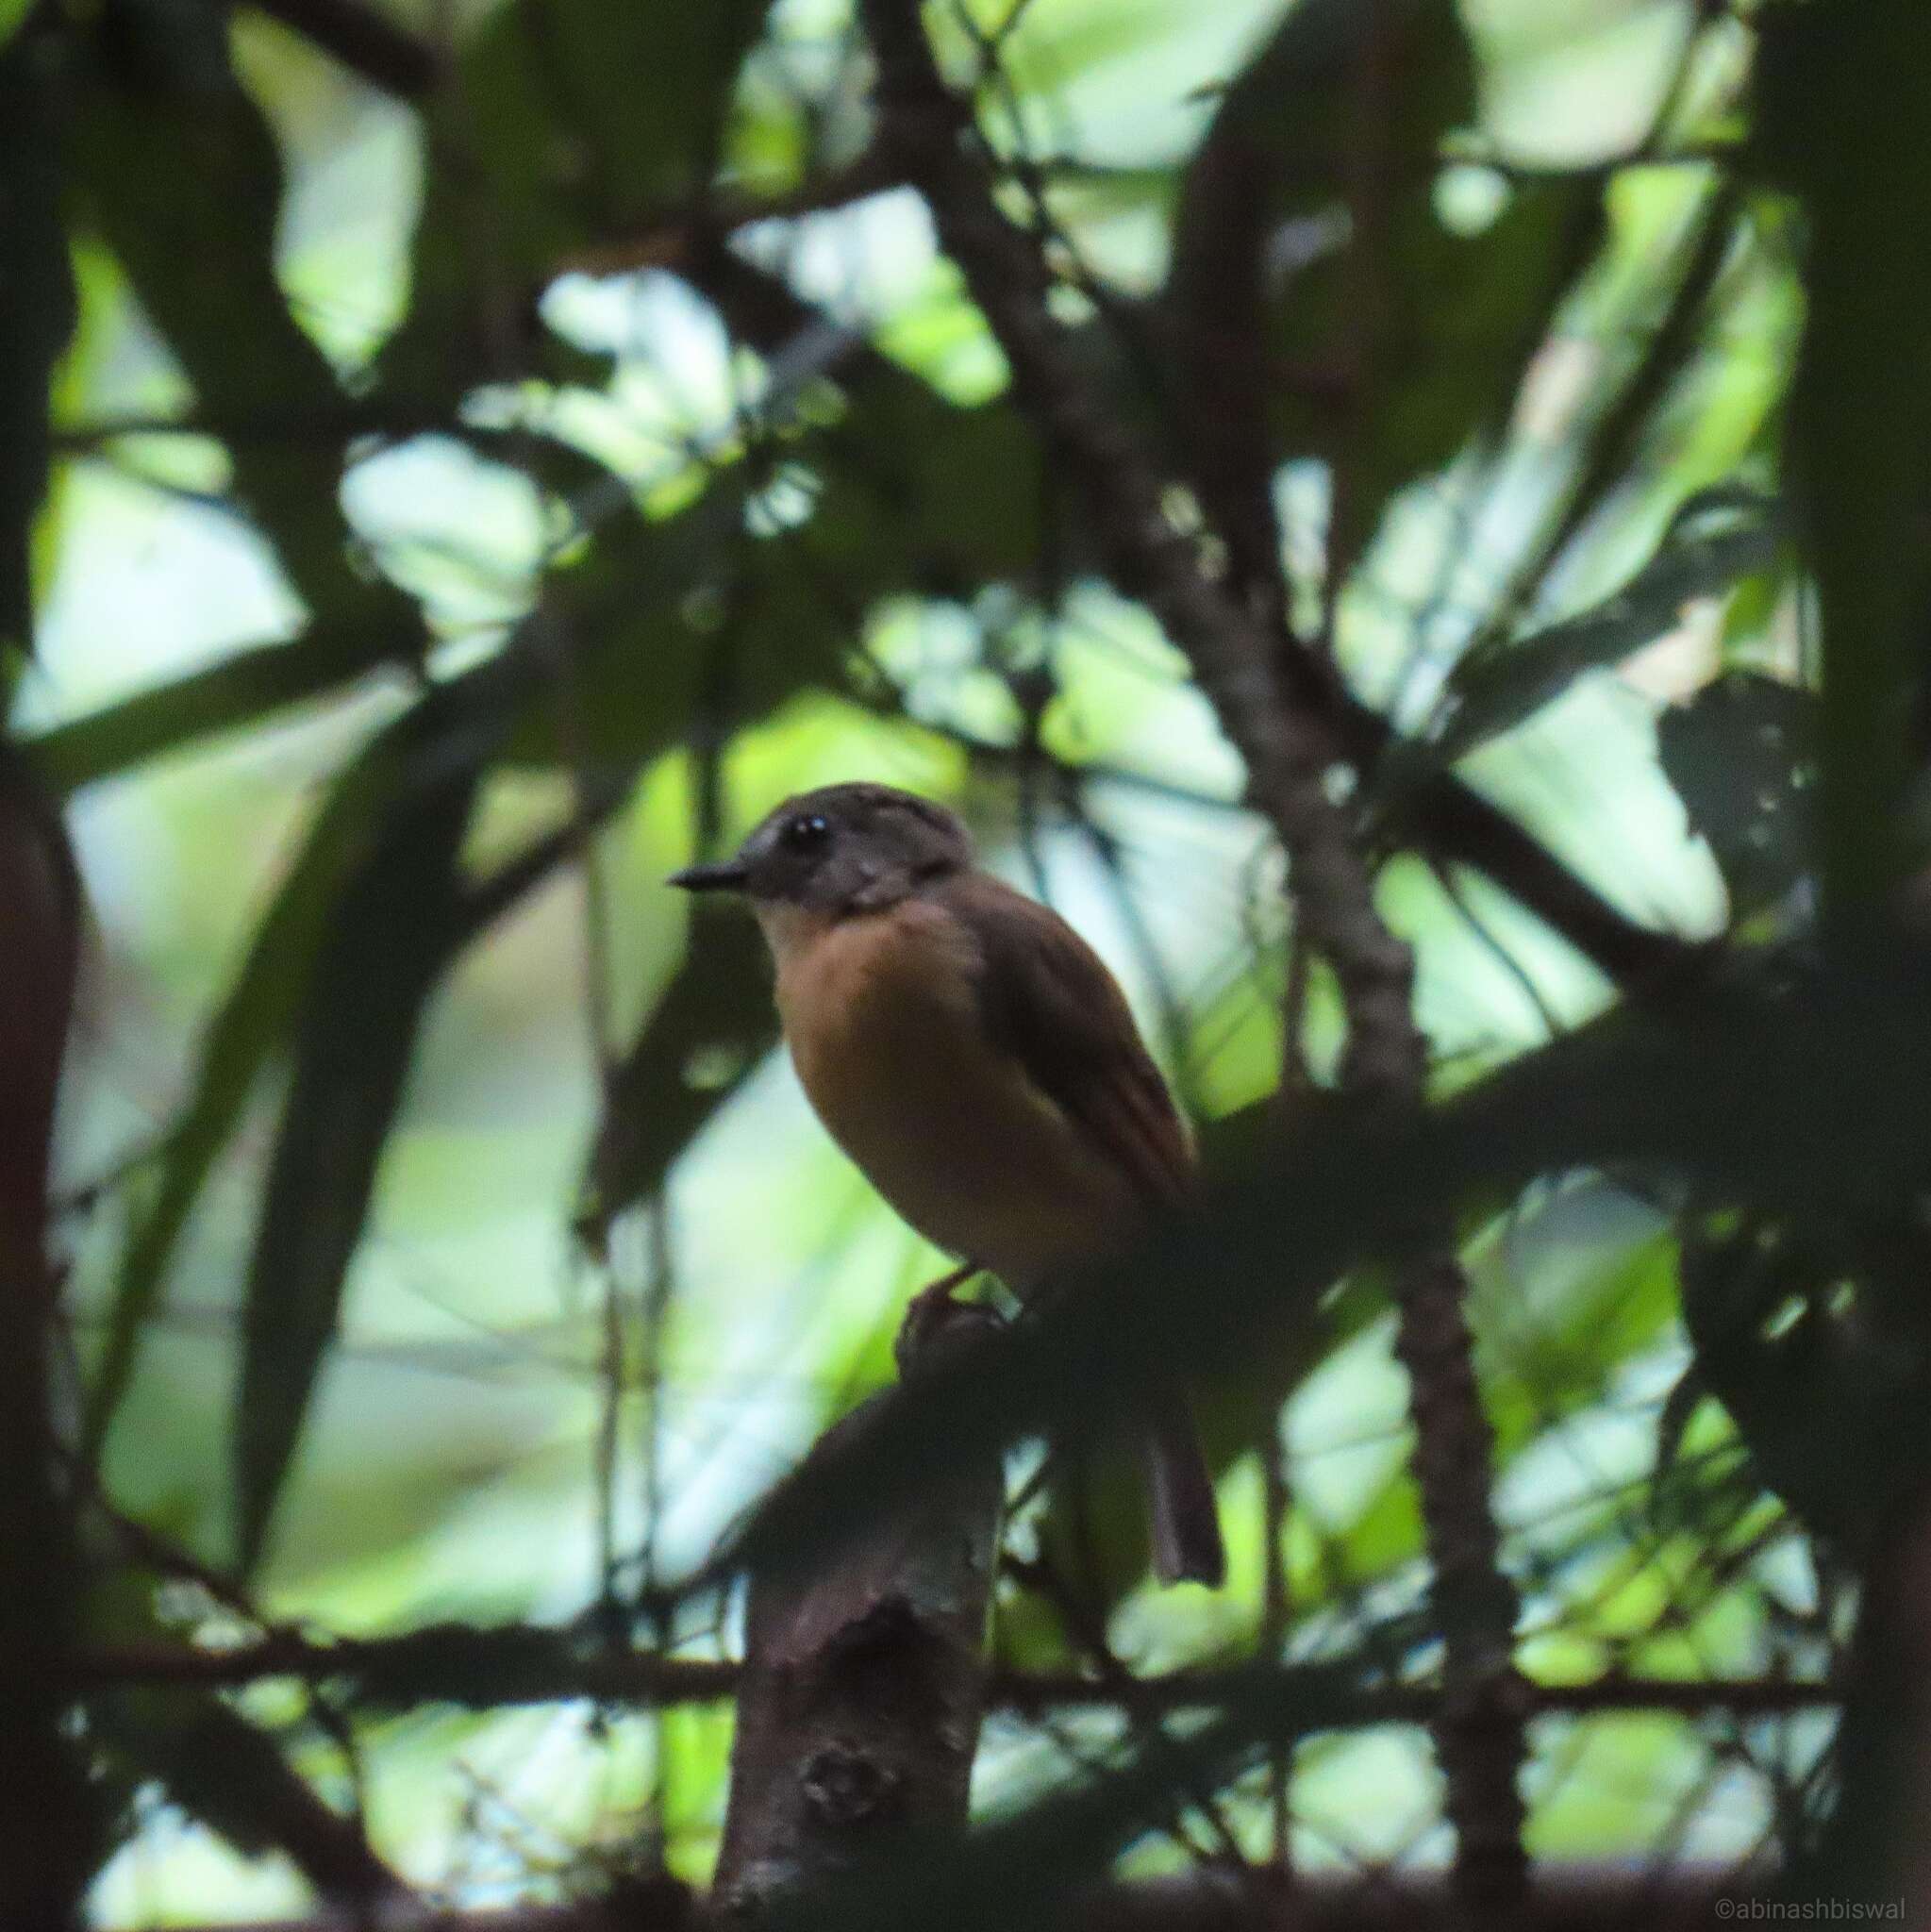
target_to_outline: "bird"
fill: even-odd
[[[1023,1301],[1063,1270],[1122,1252],[1155,1217],[1185,1202],[1195,1175],[1191,1141],[1117,981],[1095,952],[1061,916],[982,869],[961,818],[935,800],[882,784],[847,781],[793,795],[768,813],[727,861],[690,866],[669,881],[687,891],[734,893],[750,904],[774,961],[776,1011],[799,1082],[823,1125],[903,1220],[940,1248],[999,1277]],[[1135,1395],[1133,1424],[1143,1458],[1155,1573],[1163,1583],[1222,1584],[1225,1563],[1213,1485],[1184,1392],[1153,1380]]]

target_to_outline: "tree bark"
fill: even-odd
[[[56,1102],[76,974],[78,894],[64,834],[6,746],[0,743],[0,1788],[10,1795],[0,1807],[0,1924],[18,1932],[59,1932],[78,1923],[79,1901],[92,1868],[92,1807],[83,1778],[62,1732],[68,1700],[75,1585],[67,1501],[57,1480],[50,1383],[50,1327],[57,1290],[46,1254],[47,1186]]]
[[[912,1498],[805,1563],[752,1578],[727,1814],[711,1904],[723,1924],[755,1926],[783,1916],[862,1869],[891,1864],[914,1846],[962,1835],[987,1683],[985,1630],[1004,1491],[1001,1459],[992,1456],[952,1472],[941,1487]],[[920,1366],[993,1319],[980,1309],[946,1304],[917,1357],[905,1357],[907,1380],[915,1386]],[[884,1398],[874,1398],[826,1434],[801,1468],[802,1474],[840,1456],[864,1436]]]

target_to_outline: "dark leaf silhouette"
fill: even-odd
[[[237,1544],[244,1569],[258,1558],[337,1322],[346,1272],[363,1229],[384,1144],[400,1102],[424,1007],[448,960],[460,894],[458,860],[477,782],[474,768],[433,775],[396,803],[333,905],[296,1034],[291,1085],[272,1156],[247,1280],[236,1417]]]
[[[775,1039],[775,1026],[758,1009],[769,974],[762,940],[749,920],[708,921],[701,958],[695,951],[658,1002],[638,1039],[614,1072],[585,1180],[578,1229],[593,1247],[602,1247],[613,1218],[659,1189],[673,1162],[707,1121],[724,1106]]]
[[[1773,507],[1743,492],[1710,491],[1688,502],[1673,520],[1650,560],[1606,601],[1515,642],[1473,653],[1459,664],[1443,696],[1440,724],[1431,742],[1436,755],[1451,762],[1532,716],[1589,672],[1612,666],[1665,635],[1677,625],[1688,603],[1730,590],[1746,577],[1768,569],[1776,557],[1783,533]]]
[[[1814,694],[1757,674],[1737,672],[1721,678],[1658,722],[1658,743],[1663,769],[1682,799],[1692,828],[1706,841],[1724,877],[1736,917],[1749,914],[1783,898],[1815,866],[1818,707]]]
[[[219,1157],[231,1141],[264,1071],[285,1045],[307,991],[315,958],[347,881],[361,859],[395,779],[391,746],[381,741],[337,783],[255,933],[248,955],[203,1039],[193,1098],[161,1148],[158,1169],[127,1235],[98,1367],[90,1392],[88,1444],[97,1449],[124,1395],[179,1241]]]
[[[73,151],[81,203],[194,388],[200,408],[217,423],[291,415],[325,423],[342,413],[343,393],[323,352],[296,323],[275,275],[275,245],[283,178],[279,153],[256,106],[230,74],[221,18],[119,0],[95,36]],[[268,440],[238,439],[231,450],[236,495],[270,540],[292,586],[316,617],[391,625],[398,656],[422,635],[413,605],[351,571],[337,489],[345,436]],[[160,151],[171,156],[166,170],[151,165]]]
[[[68,793],[168,754],[236,731],[303,702],[338,691],[392,658],[400,639],[392,625],[379,621],[357,632],[334,630],[244,649],[208,668],[141,692],[28,741],[28,753],[50,784]]]
[[[449,395],[469,385],[523,372],[526,364],[574,369],[561,343],[539,337],[536,302],[547,281],[627,225],[643,228],[668,202],[691,192],[713,160],[728,108],[730,81],[761,27],[768,0],[731,0],[690,9],[608,8],[591,0],[563,0],[539,8],[509,6],[493,9],[461,51],[458,89],[468,112],[451,138],[461,145],[430,176],[412,267],[414,296],[408,319],[383,357],[386,377],[408,393]],[[479,285],[477,248],[488,251]]]
[[[47,397],[53,368],[73,326],[73,293],[58,206],[62,187],[58,145],[56,84],[44,33],[38,27],[9,33],[0,18],[0,341],[8,345],[0,376],[0,641],[28,647],[32,640],[30,547],[34,520],[45,490],[48,459]]]

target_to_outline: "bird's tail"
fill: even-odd
[[[1155,1572],[1164,1585],[1191,1580],[1217,1589],[1224,1579],[1225,1560],[1214,1487],[1193,1419],[1184,1396],[1175,1391],[1157,1398],[1151,1407],[1142,1441]]]

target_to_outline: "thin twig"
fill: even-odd
[[[1273,1661],[1282,1657],[1292,1613],[1284,1541],[1291,1499],[1282,1415],[1277,1406],[1270,1410],[1268,1429],[1262,1444],[1263,1499],[1263,1595],[1261,1618],[1261,1654]],[[1268,1771],[1273,1867],[1285,1884],[1292,1881],[1293,1864],[1291,1799],[1295,1740],[1284,1735],[1271,1742]]]
[[[720,1702],[736,1694],[740,1667],[731,1660],[678,1657],[650,1649],[613,1654],[574,1630],[519,1624],[493,1626],[433,1625],[387,1639],[326,1640],[282,1628],[243,1643],[218,1649],[158,1641],[95,1647],[74,1659],[75,1681],[84,1692],[120,1687],[234,1689],[275,1680],[341,1683],[371,1705],[388,1707],[441,1703],[478,1707],[585,1699],[662,1707]],[[1832,1707],[1842,1696],[1833,1682],[1766,1676],[1680,1679],[1613,1674],[1583,1684],[1526,1684],[1525,1694],[1535,1713],[1582,1717],[1646,1709],[1691,1718],[1726,1714],[1745,1718]],[[1055,1708],[1133,1709],[1147,1713],[1211,1709],[1253,1691],[1254,1672],[1243,1667],[1189,1669],[1106,1682],[1088,1672],[994,1672],[988,1703],[1023,1715]],[[1441,1692],[1422,1684],[1363,1689],[1348,1702],[1348,1727],[1428,1722]]]

